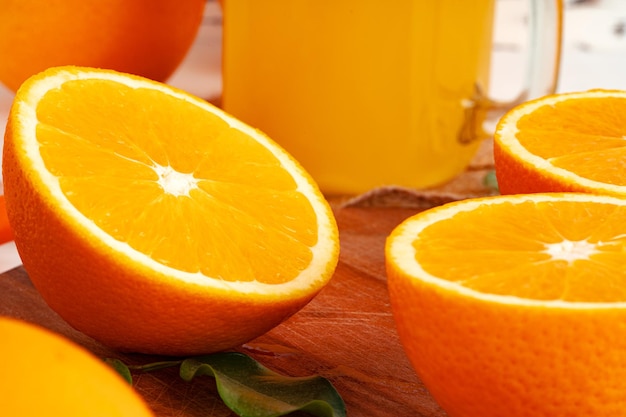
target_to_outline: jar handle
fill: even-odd
[[[501,101],[490,99],[481,86],[476,83],[474,95],[465,106],[465,118],[466,122],[459,133],[459,141],[466,144],[489,137],[493,134],[493,129],[485,130],[483,121],[493,121],[498,119],[508,110],[528,100],[555,93],[556,89],[561,60],[563,11],[563,0],[529,0],[530,17],[529,22],[529,42],[527,64],[524,82],[521,92],[513,99],[509,101]]]

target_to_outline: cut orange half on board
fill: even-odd
[[[626,189],[626,91],[593,90],[589,91],[551,95],[525,103],[512,110],[499,121],[494,138],[494,155],[497,180],[502,194],[559,191],[574,191],[625,196]]]
[[[47,303],[75,328],[116,349],[175,355],[205,353],[234,347],[266,332],[307,304],[330,280],[338,258],[338,233],[331,209],[309,175],[285,151],[267,137],[202,100],[165,85],[134,76],[109,71],[74,67],[53,68],[28,80],[19,90],[10,113],[5,142],[3,164],[7,209],[16,244],[27,272]]]
[[[605,417],[621,415],[626,407],[626,237],[626,199],[581,193],[502,196],[463,201],[431,209],[408,219],[395,229],[388,239],[386,249],[388,283],[394,316],[403,345],[418,374],[435,399],[451,417],[522,417],[584,416]]]
[[[5,317],[0,317],[0,357],[2,372],[0,372],[0,392],[2,392],[2,416],[48,416],[81,417],[97,415],[111,417],[153,417],[154,415],[139,394],[109,366],[86,350],[67,339],[48,330],[25,322]]]

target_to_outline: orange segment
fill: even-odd
[[[577,191],[623,195],[626,191],[626,176],[623,169],[626,162],[626,129],[623,124],[626,117],[626,92],[607,90],[592,90],[592,91],[551,95],[525,103],[512,110],[499,121],[494,143],[494,156],[498,181],[502,194],[548,191]]]
[[[568,155],[609,150],[620,149],[624,148],[625,144],[623,138],[601,135],[596,135],[569,131],[565,132],[550,130],[541,130],[530,125],[528,128],[517,133],[517,137],[519,140],[529,152],[546,159],[552,159]],[[552,141],[544,139],[547,136],[554,138],[554,141],[558,141],[558,147]]]
[[[9,218],[16,232],[16,244],[29,275],[48,303],[71,324],[102,342],[124,349],[167,354],[203,353],[235,346],[265,332],[306,304],[329,280],[338,259],[338,236],[331,210],[309,175],[280,147],[263,135],[200,99],[158,83],[116,72],[62,66],[32,78],[20,89],[9,117],[3,164]],[[124,315],[125,326],[107,327],[121,320]],[[130,319],[123,309],[131,309],[136,316]]]
[[[394,316],[402,343],[416,371],[436,400],[451,417],[473,417],[582,415],[610,417],[626,407],[626,297],[626,223],[626,199],[578,193],[505,196],[468,200],[439,207],[418,214],[399,225],[388,238],[386,248],[388,283]]]

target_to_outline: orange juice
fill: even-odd
[[[224,4],[223,75],[223,105],[226,110],[249,124],[264,131],[289,151],[313,176],[326,194],[355,194],[378,186],[395,185],[422,188],[447,181],[462,171],[472,158],[479,143],[473,133],[479,130],[484,112],[477,104],[485,94],[489,73],[495,0],[314,0],[226,0]]]

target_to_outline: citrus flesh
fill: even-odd
[[[107,345],[124,350],[175,355],[210,352],[233,347],[264,333],[303,307],[330,280],[338,258],[338,234],[332,212],[310,176],[283,150],[267,137],[202,100],[170,87],[127,74],[76,67],[58,67],[31,78],[19,90],[9,116],[3,156],[3,171],[8,216],[24,267],[47,303],[73,326]]]
[[[38,0],[3,0],[0,9],[0,70],[0,81],[14,91],[30,76],[52,66],[67,65],[79,65],[106,68],[137,74],[160,81],[166,80],[181,63],[196,37],[202,18],[205,0],[187,0],[182,2],[171,0],[101,0],[97,2],[87,2],[80,0],[67,0],[56,2],[42,2]]]
[[[386,248],[388,283],[394,317],[406,352],[418,374],[435,399],[451,417],[532,416],[578,415],[609,416],[620,415],[626,406],[626,288],[626,222],[626,199],[580,193],[538,194],[483,198],[453,203],[417,214],[399,225],[388,238]]]
[[[524,103],[510,111],[499,121],[494,138],[494,159],[499,187],[502,194],[571,191],[626,196],[626,172],[623,167],[626,162],[626,92],[614,90],[592,90],[583,92],[555,94]]]
[[[0,375],[0,390],[3,396],[2,407],[4,416],[64,416],[71,417],[98,416],[121,417],[149,417],[154,415],[138,393],[125,381],[107,365],[80,346],[46,329],[12,318],[0,317],[0,360],[2,364],[2,371]]]

